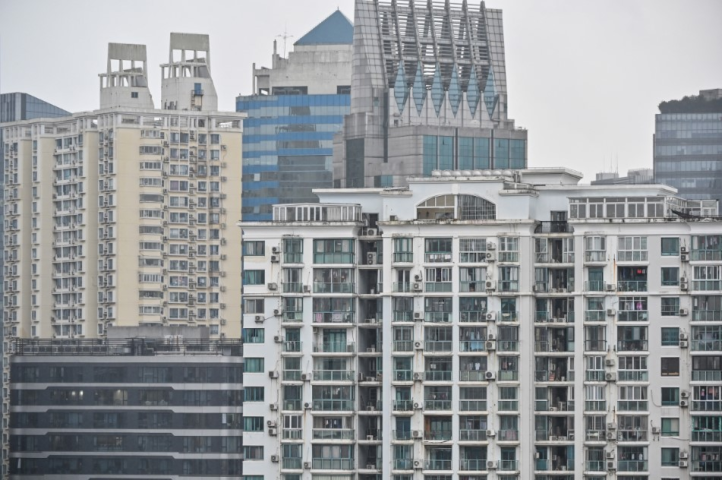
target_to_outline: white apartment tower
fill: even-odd
[[[273,222],[244,223],[244,296],[245,424],[259,427],[244,433],[244,474],[254,479],[313,480],[587,480],[722,479],[722,228],[715,204],[677,199],[675,189],[657,185],[580,185],[581,174],[565,169],[532,169],[517,171],[436,171],[429,177],[408,179],[409,188],[319,190],[320,205],[275,205]]]
[[[52,119],[38,119],[11,123],[4,127],[6,192],[5,215],[7,241],[5,245],[6,279],[5,338],[91,338],[104,336],[105,326],[170,325],[209,325],[212,338],[240,337],[240,278],[232,273],[240,268],[240,232],[231,225],[240,219],[242,126],[243,113],[216,112],[215,92],[208,68],[208,36],[172,34],[172,47],[204,52],[205,57],[191,56],[170,65],[175,80],[163,79],[163,102],[178,109],[155,110],[147,85],[145,46],[110,44],[107,71],[101,75],[101,110]],[[211,102],[190,104],[192,86],[185,87],[187,82],[202,84],[201,92],[210,93]],[[188,64],[206,65],[190,69],[191,76],[184,73]]]
[[[210,43],[208,35],[180,33],[171,33],[169,56],[169,63],[161,65],[162,75],[162,109],[172,110],[217,111],[218,100],[211,74]]]

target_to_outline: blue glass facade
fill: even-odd
[[[350,112],[350,95],[339,94],[335,95],[295,95],[243,96],[237,98],[237,111],[247,113],[248,117],[244,122],[243,157],[243,221],[270,221],[272,217],[272,205],[280,203],[296,203],[317,202],[318,198],[311,192],[314,188],[332,188],[333,136],[342,129],[344,116]]]

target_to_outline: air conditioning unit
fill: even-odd
[[[679,343],[679,347],[682,348],[688,348],[688,341],[680,341]]]
[[[688,399],[690,395],[691,394],[687,391],[681,391],[680,393],[680,397],[683,399]]]
[[[301,373],[301,380],[304,381],[309,381],[310,379],[310,374],[303,373],[302,375]]]
[[[661,434],[661,430],[660,427],[652,427],[652,433],[653,435],[657,435]]]
[[[304,462],[303,465],[304,469],[311,469],[311,462]]]
[[[689,310],[685,308],[681,308],[679,311],[679,316],[685,316],[689,315]]]
[[[414,409],[417,410],[421,410],[423,407],[422,403],[416,402],[413,405]]]
[[[687,254],[681,254],[680,257],[681,262],[689,262],[689,255]]]
[[[277,283],[268,283],[267,287],[269,288],[267,289],[271,291],[275,291],[279,288],[278,287]]]
[[[487,341],[485,344],[485,350],[488,351],[495,351],[495,341]]]
[[[679,402],[679,406],[683,408],[687,408],[689,405],[689,400],[680,400]]]
[[[414,373],[413,376],[414,381],[421,381],[423,378],[421,373]]]
[[[414,469],[423,469],[423,465],[422,461],[416,460],[413,463]]]
[[[679,336],[679,340],[683,340],[684,341],[688,340],[688,334],[686,333],[680,333]]]
[[[225,325],[227,324],[227,320],[225,319],[221,319],[220,323],[222,324],[220,325]]]
[[[262,316],[260,315],[256,315],[255,318],[255,322],[258,323],[262,323],[264,320]]]
[[[613,367],[615,365],[615,361],[612,359],[606,359],[605,361],[605,365],[608,367]]]
[[[377,234],[377,230],[372,228],[368,228],[367,230],[366,228],[365,236],[376,236]]]
[[[606,438],[608,441],[612,441],[616,439],[616,434],[613,432],[606,432]]]
[[[415,276],[414,274],[414,281],[417,282],[422,282],[422,276],[420,274],[416,274]]]
[[[485,379],[489,381],[495,380],[496,378],[496,373],[492,371],[486,371],[485,374]]]
[[[418,439],[416,438],[421,438],[421,432],[418,430],[413,430],[412,433],[412,438]]]
[[[607,309],[607,316],[614,316],[616,314],[616,310],[614,309]]]
[[[271,462],[274,463],[279,463],[280,459],[279,455],[271,455]]]
[[[487,252],[486,254],[486,258],[487,262],[495,262],[497,259],[496,254],[492,252]]]
[[[278,411],[278,404],[274,403],[270,403],[269,406],[270,410],[273,411]]]
[[[680,460],[678,463],[679,468],[687,468],[688,466],[688,461],[684,460]]]
[[[606,284],[605,288],[607,292],[612,292],[616,291],[616,285],[612,284]]]
[[[423,348],[423,345],[421,341],[416,341],[414,344],[415,349],[420,350],[424,349]]]
[[[279,374],[278,371],[269,371],[269,378],[273,379],[277,379],[279,378]]]
[[[615,423],[607,423],[607,430],[616,430],[617,426]]]
[[[306,293],[310,293],[311,290],[309,285],[304,285],[303,288],[303,292]]]
[[[615,457],[615,452],[613,451],[607,451],[605,454],[605,458],[608,459],[614,459]]]
[[[689,289],[689,283],[686,281],[682,280],[680,283],[680,290],[683,291],[688,291]]]
[[[421,283],[413,283],[412,287],[414,292],[420,292],[422,291],[422,287]]]
[[[616,381],[616,374],[612,372],[609,372],[605,374],[605,380],[608,382],[612,382]]]
[[[272,255],[270,258],[271,263],[279,263],[280,261],[280,257],[277,255]]]
[[[684,451],[683,451],[679,453],[679,459],[684,460],[685,460],[689,458],[689,456],[688,452]]]
[[[279,247],[275,246],[273,247],[272,247],[271,251],[273,254],[277,254],[281,252],[280,251]]]
[[[614,470],[616,469],[615,464],[613,461],[608,461],[607,464],[607,469],[610,470]]]
[[[680,253],[683,254],[687,254],[688,252],[688,248],[685,246],[681,246],[680,249]]]
[[[486,315],[486,320],[492,322],[496,321],[496,312],[487,312]]]
[[[492,242],[487,241],[487,242],[486,246],[487,250],[491,250],[492,251],[496,249],[496,245]]]
[[[283,341],[283,340],[282,336],[278,335],[277,335],[273,337],[275,343],[282,343]]]
[[[488,460],[486,464],[487,471],[488,470],[493,470],[497,469],[497,462],[492,460]],[[487,435],[488,437],[488,432],[490,431],[487,431]]]
[[[491,341],[496,340],[496,338],[494,334],[490,333],[489,335],[488,333],[487,340]]]
[[[308,402],[304,403],[304,408],[306,409],[310,409],[312,408],[312,404]]]
[[[485,286],[486,290],[495,291],[496,289],[496,282],[491,280],[487,280],[485,284]]]
[[[373,252],[369,252],[368,254],[367,252],[367,265],[375,265],[377,261],[377,254]]]

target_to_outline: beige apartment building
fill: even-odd
[[[210,49],[207,35],[171,34],[170,62],[162,66],[163,109],[155,109],[147,80],[146,54],[144,45],[109,44],[107,71],[100,75],[100,110],[54,119],[39,119],[12,123],[4,128],[6,193],[5,297],[5,338],[92,338],[104,336],[109,326],[188,325],[209,326],[211,338],[240,338],[241,232],[232,225],[241,218],[242,113],[217,111],[217,99],[210,73]]]

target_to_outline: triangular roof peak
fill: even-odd
[[[353,23],[339,10],[337,10],[297,41],[293,44],[296,46],[321,45],[326,45],[353,44]]]

